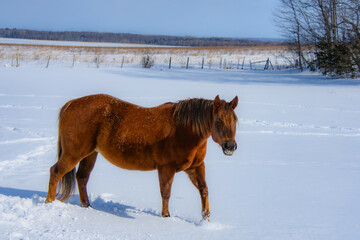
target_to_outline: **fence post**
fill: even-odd
[[[222,66],[222,58],[221,56],[220,61],[219,67],[221,70]]]
[[[268,63],[268,59],[267,58],[264,68],[264,70],[267,70]]]
[[[269,57],[266,61],[266,63],[264,69],[264,70],[268,70],[269,66]]]
[[[123,68],[124,60],[124,56],[122,57],[121,68]]]
[[[203,69],[204,65],[204,56],[202,59],[202,65],[201,69]]]
[[[74,68],[75,62],[75,55],[74,53],[73,58],[72,68]]]
[[[50,60],[50,56],[48,56],[46,68],[48,68]]]
[[[16,57],[16,67],[19,67],[20,65],[19,59],[19,55],[17,52]]]
[[[169,63],[169,69],[171,69],[171,58],[170,56]]]
[[[245,57],[244,57],[242,65],[242,71],[244,68]]]
[[[240,59],[238,57],[237,69],[240,69]]]
[[[189,61],[189,57],[187,57],[186,69],[188,69]]]
[[[250,64],[250,70],[252,70],[252,65],[251,60],[249,60]]]
[[[99,55],[97,55],[96,60],[96,65],[98,69],[99,67],[99,61],[100,63],[99,59]]]
[[[223,68],[226,69],[227,66],[226,59],[225,57],[224,60]]]

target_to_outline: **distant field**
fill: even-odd
[[[10,66],[33,63],[49,66],[58,65],[95,67],[122,67],[132,65],[140,65],[144,56],[149,56],[154,62],[154,66],[167,67],[171,59],[171,63],[173,67],[186,67],[189,57],[189,68],[194,67],[202,67],[207,68],[218,67],[230,69],[244,67],[250,67],[250,61],[255,68],[256,65],[252,63],[261,61],[260,66],[264,65],[263,61],[270,59],[273,65],[277,67],[285,66],[293,64],[293,57],[289,52],[286,46],[262,46],[240,47],[182,47],[128,44],[69,42],[11,39],[0,39],[0,63],[4,65]]]

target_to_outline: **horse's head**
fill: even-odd
[[[213,117],[214,115],[212,126],[211,135],[214,141],[220,145],[225,155],[231,156],[237,148],[237,145],[235,140],[236,128],[237,117],[234,111],[238,103],[238,97],[236,96],[231,102],[227,102],[223,100],[220,100],[219,96],[217,96],[213,102]]]

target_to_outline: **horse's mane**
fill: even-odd
[[[175,103],[173,113],[174,120],[176,125],[179,126],[190,127],[194,133],[202,137],[206,137],[209,133],[211,129],[212,121],[213,100],[209,100],[194,98],[180,101]]]

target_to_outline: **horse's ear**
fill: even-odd
[[[230,103],[230,104],[233,110],[234,109],[237,107],[238,103],[238,96],[236,96]]]
[[[221,99],[220,101],[219,95],[217,95],[214,100],[213,102],[214,106],[214,111],[218,109],[219,108],[221,104]]]

